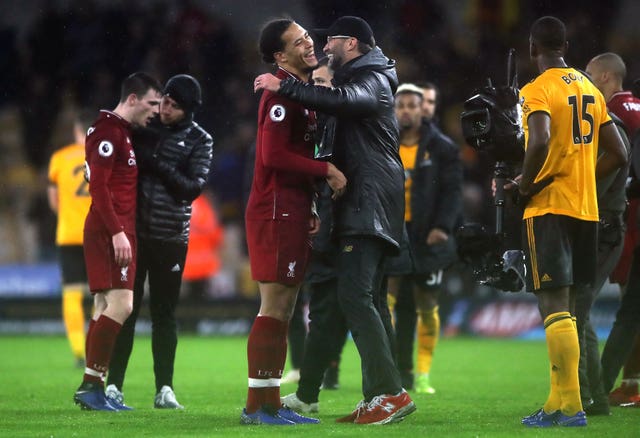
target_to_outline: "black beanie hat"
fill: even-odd
[[[164,94],[169,96],[176,101],[185,112],[186,113],[193,113],[202,102],[201,93],[201,88],[199,82],[192,76],[184,74],[180,74],[172,77],[168,80],[163,91]]]

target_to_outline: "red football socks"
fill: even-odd
[[[286,360],[288,323],[274,318],[259,315],[255,320],[248,338],[247,349],[249,376],[249,384],[246,408],[247,413],[252,413],[264,406],[273,409],[279,409],[281,405],[280,398],[280,380]]]
[[[103,376],[107,371],[115,342],[122,325],[114,320],[102,314],[89,330],[87,341],[86,367],[83,381],[88,382],[103,383]]]
[[[89,355],[89,340],[91,337],[92,332],[96,322],[92,317],[89,322],[89,324],[86,336],[85,343],[85,362],[86,362]]]

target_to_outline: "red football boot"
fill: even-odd
[[[623,381],[620,386],[612,391],[609,395],[609,402],[611,406],[621,406],[619,405],[634,403],[638,399],[639,393],[639,386],[637,382],[629,383]]]
[[[386,394],[374,397],[368,404],[364,412],[359,415],[354,419],[354,423],[359,424],[374,424],[379,425],[393,423],[401,421],[408,415],[412,413],[416,410],[416,406],[407,392],[403,389],[399,394],[395,395]]]

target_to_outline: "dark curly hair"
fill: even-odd
[[[261,31],[259,42],[259,51],[264,62],[272,64],[275,63],[274,53],[284,50],[285,43],[282,39],[283,34],[295,21],[286,17],[272,20],[265,24]]]

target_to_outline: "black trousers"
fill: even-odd
[[[164,385],[173,386],[173,378],[175,355],[177,344],[177,328],[175,316],[179,295],[187,249],[186,244],[149,239],[140,239],[138,243],[137,268],[134,289],[133,311],[122,327],[115,345],[110,364],[107,383],[116,385],[122,391],[126,370],[133,346],[135,326],[140,310],[144,293],[145,279],[149,279],[149,302],[152,325],[152,347],[156,392]]]
[[[601,369],[598,340],[589,318],[591,307],[597,295],[619,260],[623,247],[623,230],[619,229],[615,236],[610,236],[606,233],[599,233],[598,251],[595,281],[591,287],[580,287],[576,293],[575,312],[577,329],[580,348],[579,376],[581,397],[584,400],[592,399],[606,402],[606,397],[600,377]]]
[[[330,362],[339,358],[346,340],[348,330],[346,320],[339,306],[337,291],[337,279],[333,278],[323,282],[308,283],[306,287],[309,294],[309,331],[305,340],[304,351],[300,372],[300,379],[296,393],[299,399],[307,403],[313,403],[317,402],[324,373]]]
[[[301,369],[305,346],[305,340],[307,333],[307,328],[305,327],[304,312],[305,294],[303,290],[300,290],[297,297],[293,313],[289,325],[288,335],[289,353],[289,360],[293,369]]]
[[[626,361],[632,348],[636,336],[640,331],[640,247],[635,247],[628,283],[620,304],[613,327],[606,342],[601,359],[603,389],[607,395],[612,389],[623,365]]]
[[[397,347],[397,365],[400,372],[409,374],[413,372],[414,362],[414,349],[417,321],[416,305],[414,300],[413,287],[414,284],[411,276],[403,276],[401,282],[395,308],[396,318],[396,323],[395,327]]]
[[[377,395],[399,393],[402,389],[399,373],[393,358],[395,336],[386,298],[386,289],[383,285],[385,253],[385,242],[381,239],[371,236],[349,236],[340,238],[337,274],[337,282],[338,300],[358,350],[361,360],[364,400],[369,401]]]

